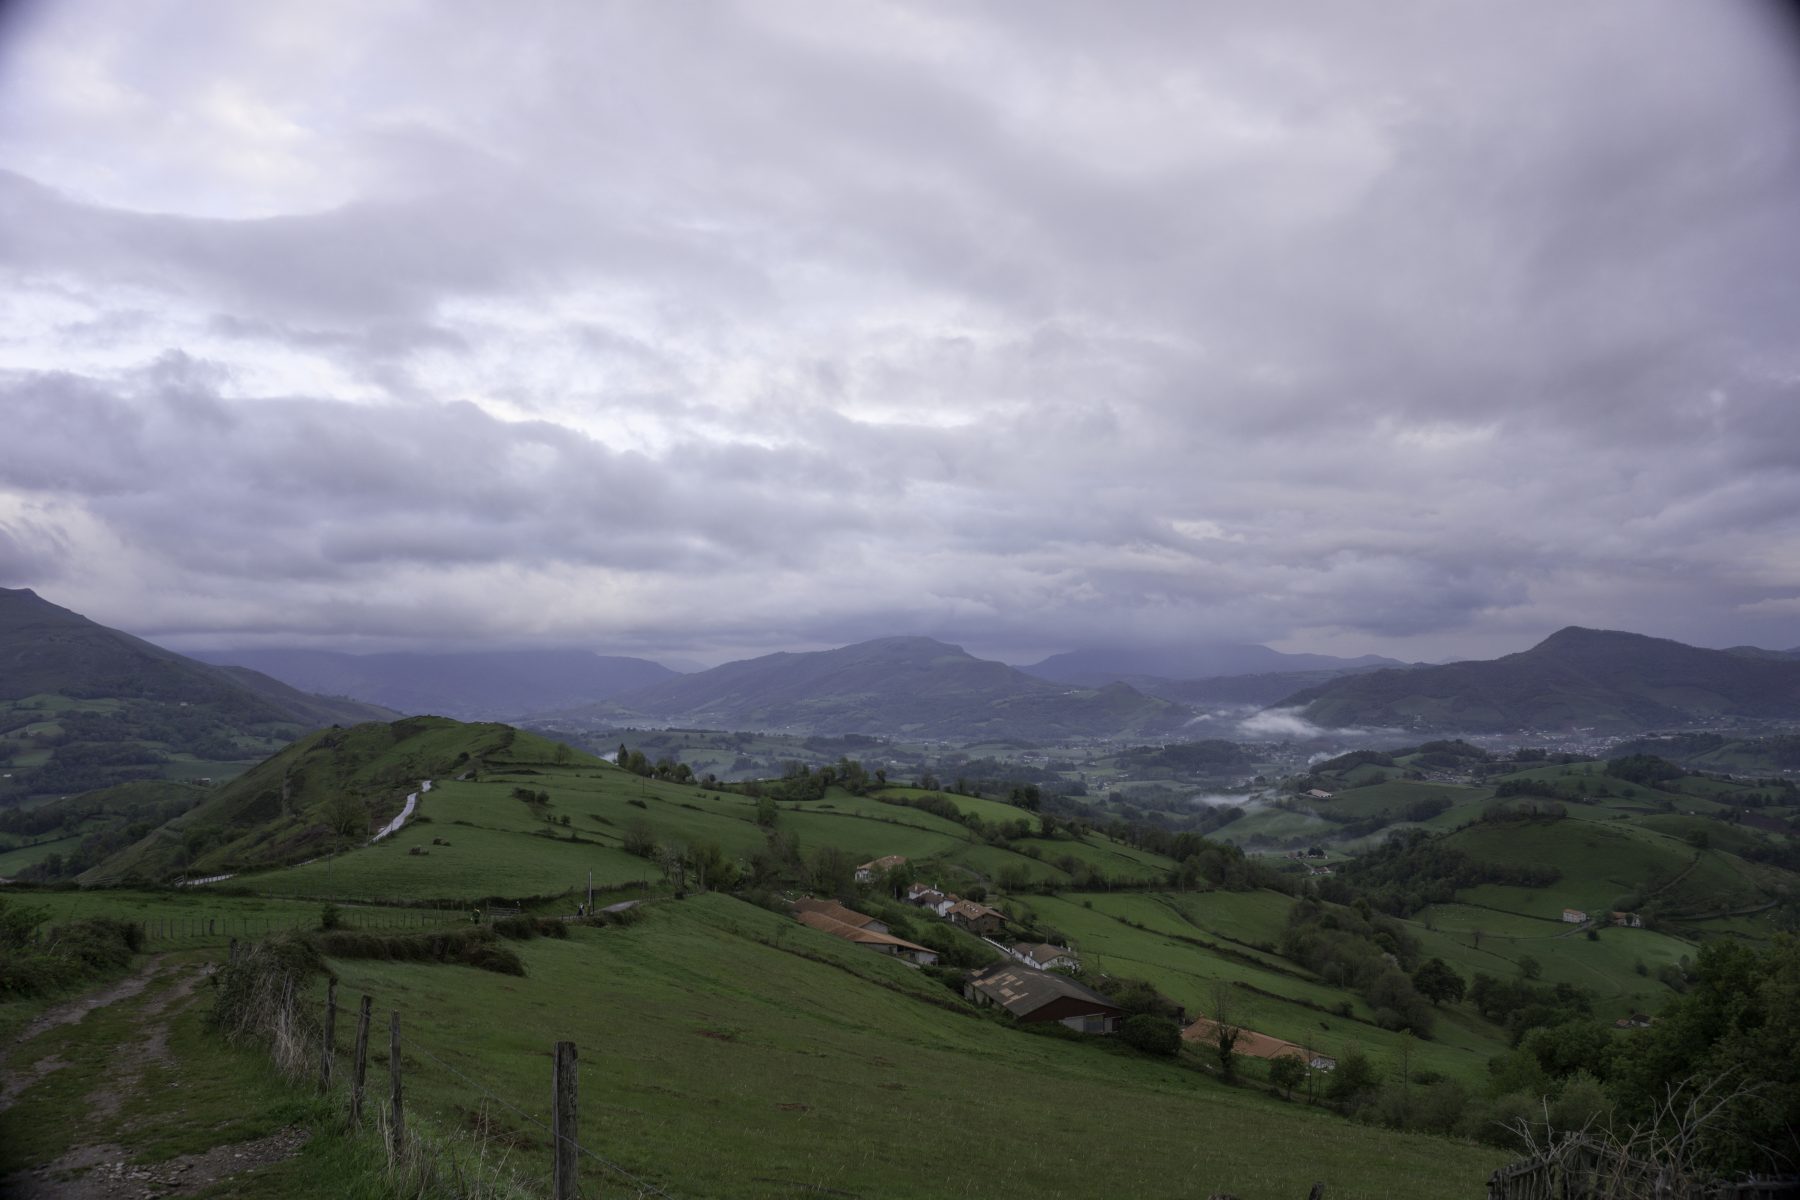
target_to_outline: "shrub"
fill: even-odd
[[[45,913],[40,909],[10,907],[0,900],[0,997],[36,995],[68,987],[93,977],[125,967],[143,943],[143,931],[140,925],[111,918],[91,918],[48,929],[40,941],[30,940],[33,929]]]
[[[1142,1013],[1125,1018],[1120,1034],[1125,1043],[1143,1052],[1159,1056],[1172,1057],[1178,1054],[1181,1046],[1181,1030],[1177,1022],[1170,1018],[1146,1013]]]
[[[293,1075],[307,1069],[312,1061],[316,1018],[297,1000],[307,979],[325,969],[318,947],[309,937],[272,939],[253,945],[235,961],[219,967],[212,977],[216,998],[207,1022],[234,1043],[251,1042],[266,1044],[279,1067]]]
[[[327,903],[322,907],[319,927],[321,931],[329,932],[343,928],[344,924],[340,908],[334,903]]]
[[[341,931],[314,935],[309,939],[314,953],[333,958],[428,962],[471,966],[480,969],[521,976],[525,974],[524,964],[515,950],[499,944],[497,935],[491,926],[471,926],[419,933],[401,934],[355,931]],[[513,936],[534,936],[527,933]]]

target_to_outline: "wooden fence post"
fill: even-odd
[[[322,1095],[328,1093],[332,1082],[335,1041],[335,1020],[337,1008],[336,999],[337,983],[334,979],[327,982],[328,986],[322,1035],[319,1080],[319,1090]]]
[[[555,1135],[553,1181],[553,1200],[577,1200],[579,1171],[577,1103],[578,1095],[578,1069],[576,1045],[569,1040],[555,1043],[553,1061],[553,1091],[552,1124]]]
[[[352,1087],[349,1123],[354,1130],[360,1123],[365,1087],[369,1033],[371,1021],[372,997],[366,994],[361,997],[354,1053]]]
[[[400,1016],[398,1009],[391,1012],[390,1035],[390,1118],[389,1139],[391,1156],[397,1160],[403,1158],[405,1153],[405,1127],[404,1120],[401,1051]]]

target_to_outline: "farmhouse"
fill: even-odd
[[[1315,788],[1310,790],[1305,794],[1312,798],[1324,800],[1333,798],[1334,793],[1321,789]]]
[[[1614,1023],[1616,1028],[1626,1029],[1647,1028],[1653,1023],[1651,1017],[1645,1014],[1635,1013],[1628,1016],[1619,1018]]]
[[[855,878],[857,882],[868,882],[903,865],[908,861],[906,857],[898,855],[888,855],[860,865],[855,869]]]
[[[935,910],[938,905],[954,898],[924,883],[915,883],[909,886],[906,896],[907,903]]]
[[[1612,911],[1609,916],[1612,925],[1634,928],[1642,928],[1642,921],[1639,914],[1619,911]]]
[[[1286,1057],[1298,1058],[1314,1070],[1330,1071],[1335,1069],[1336,1061],[1333,1057],[1312,1051],[1299,1045],[1246,1029],[1241,1029],[1233,1047],[1234,1053],[1265,1060]],[[1202,1016],[1182,1031],[1183,1040],[1210,1043],[1216,1038],[1217,1023]]]
[[[997,910],[970,900],[957,900],[941,913],[953,923],[981,936],[999,932],[1007,923],[1007,918]]]
[[[823,900],[805,897],[793,902],[796,913],[813,913],[843,924],[881,934],[889,934],[889,927],[878,919],[848,908],[834,900]]]
[[[796,915],[800,922],[819,931],[853,942],[880,953],[891,955],[922,966],[935,965],[938,953],[930,949],[883,932],[848,924],[816,911],[799,911]]]
[[[1588,915],[1585,911],[1568,908],[1564,908],[1561,919],[1564,923],[1579,924],[1585,923],[1588,919]]]
[[[964,988],[965,998],[982,1005],[999,1005],[1024,1024],[1056,1022],[1079,1032],[1101,1034],[1118,1033],[1125,1012],[1108,998],[1063,975],[1042,972],[1022,965],[1000,964],[969,975]]]
[[[1079,972],[1080,961],[1077,955],[1070,949],[1045,943],[1035,944],[1021,944],[1006,948],[1007,953],[1016,959],[1040,970],[1060,969]]]

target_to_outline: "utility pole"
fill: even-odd
[[[593,912],[593,890],[592,869],[589,868],[587,874],[587,912],[591,916]]]

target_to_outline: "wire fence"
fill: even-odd
[[[389,1094],[386,1104],[370,1104],[377,1126],[388,1140],[390,1161],[400,1166],[411,1144],[424,1145],[425,1157],[441,1158],[443,1147],[426,1145],[416,1129],[408,1130],[403,1096],[417,1081],[418,1063],[455,1082],[451,1090],[471,1093],[545,1135],[552,1152],[552,1194],[555,1200],[572,1200],[581,1195],[579,1160],[588,1162],[634,1196],[677,1200],[669,1190],[581,1142],[576,1121],[575,1044],[558,1042],[550,1055],[556,1066],[547,1088],[552,1094],[552,1112],[548,1119],[533,1113],[448,1061],[446,1051],[425,1045],[411,1028],[402,1031],[402,1015],[398,1009],[390,1011]],[[313,1058],[321,1092],[331,1092],[341,1080],[336,1065],[340,1053],[336,1031],[339,1013],[355,1017],[354,1052],[347,1096],[352,1126],[364,1110],[374,997],[364,994],[359,1005],[348,1008],[339,1006],[335,979],[327,988],[323,1021],[315,1025],[299,1011],[304,1002],[290,984],[282,1007],[289,1013],[281,1022],[285,1028],[298,1029],[309,1025],[316,1030]],[[233,945],[234,958],[250,956],[253,947]],[[488,1133],[484,1120],[479,1127],[483,1137]],[[476,1195],[499,1194],[478,1189]],[[607,1194],[620,1195],[615,1186]]]
[[[166,944],[236,938],[247,940],[264,938],[283,932],[321,929],[321,914],[316,912],[279,915],[235,914],[147,916],[135,921],[143,930],[146,944]],[[357,930],[425,930],[469,921],[469,912],[439,909],[396,909],[387,912],[340,908],[334,928]]]

